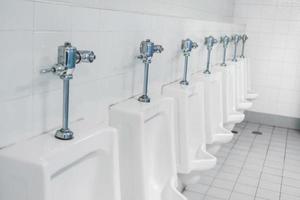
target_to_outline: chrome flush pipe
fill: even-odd
[[[77,64],[82,62],[91,63],[95,60],[96,57],[93,51],[83,50],[78,50],[68,42],[63,45],[58,47],[58,62],[54,65],[49,68],[41,70],[41,73],[46,73],[51,72],[54,74],[59,76],[63,81],[63,113],[62,128],[56,131],[55,137],[62,140],[69,140],[73,138],[73,132],[69,128],[69,89],[70,81],[73,77],[73,73]]]
[[[146,40],[141,42],[140,47],[140,55],[136,58],[141,59],[144,64],[144,75],[143,94],[138,99],[138,101],[145,103],[149,103],[150,101],[150,99],[148,95],[148,84],[149,70],[149,66],[153,57],[154,53],[160,53],[164,50],[162,46],[160,45],[156,45],[148,39]]]
[[[207,57],[207,61],[206,70],[202,73],[207,74],[211,74],[210,69],[210,62],[211,52],[214,45],[215,44],[218,42],[214,37],[210,36],[205,38],[205,43],[204,43],[207,47],[208,52]]]
[[[230,36],[229,38],[226,34],[224,37],[223,35],[220,39],[220,42],[223,46],[223,59],[221,65],[222,66],[227,66],[226,61],[227,48],[230,41]]]
[[[242,43],[242,49],[241,56],[239,57],[244,58],[245,58],[244,52],[245,48],[245,44],[248,39],[248,36],[245,34],[244,33],[241,37]]]
[[[236,34],[237,35],[233,35],[231,40],[233,41],[234,45],[234,55],[232,60],[233,62],[237,62],[237,48],[238,44],[241,39],[241,36]]]
[[[187,80],[187,76],[188,60],[189,55],[190,57],[190,52],[191,52],[193,48],[197,48],[198,46],[198,44],[189,39],[184,39],[186,40],[182,40],[181,47],[181,48],[183,52],[183,54],[185,58],[184,65],[184,69],[183,80],[180,81],[180,84],[184,85],[188,85],[190,83]]]

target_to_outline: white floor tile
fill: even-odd
[[[187,186],[185,193],[189,200],[280,200],[300,200],[300,131],[290,130],[283,128],[273,127],[248,122],[240,124],[235,128],[239,130],[239,134],[236,134],[231,142],[223,146],[222,151],[218,152],[216,156],[220,161],[215,169],[203,172],[204,175],[198,184]],[[264,135],[255,135],[251,133],[255,130],[260,130]]]

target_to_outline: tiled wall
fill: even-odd
[[[62,109],[62,82],[58,77],[51,74],[42,74],[38,73],[42,68],[55,63],[57,58],[57,46],[61,45],[66,41],[70,41],[79,49],[92,49],[96,54],[98,59],[92,64],[81,64],[77,66],[74,77],[71,82],[70,111],[70,118],[72,122],[81,119],[91,125],[107,121],[109,105],[139,94],[142,89],[143,64],[135,58],[138,54],[140,41],[149,38],[165,47],[165,51],[160,55],[155,55],[150,70],[150,87],[158,89],[161,85],[175,80],[181,77],[183,60],[180,50],[180,44],[182,39],[189,37],[200,43],[200,48],[194,51],[191,58],[191,71],[199,70],[205,65],[206,53],[203,44],[204,36],[211,34],[218,36],[225,33],[242,32],[245,26],[234,25],[223,22],[200,21],[195,19],[226,19],[230,14],[230,4],[226,7],[222,0],[214,0],[190,1],[189,5],[185,5],[183,0],[172,1],[160,0],[153,1],[121,0],[80,0],[33,1],[25,0],[2,0],[0,4],[0,65],[1,69],[0,78],[0,148],[26,138],[57,129],[61,125]],[[214,62],[221,60],[221,47],[217,47],[213,58]],[[222,9],[221,15],[216,14]],[[191,18],[182,17],[180,16],[190,16]]]
[[[251,66],[253,82],[253,88],[259,93],[260,97],[255,103],[253,109],[254,111],[292,117],[300,118],[300,29],[300,1],[294,0],[236,0],[234,15],[235,22],[247,24],[246,32],[248,33],[250,39],[248,40],[246,52],[247,56],[251,59]]]

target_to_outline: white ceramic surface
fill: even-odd
[[[116,130],[108,127],[104,127],[100,126],[93,130],[88,130],[79,126],[73,125],[73,130],[75,133],[75,139],[68,141],[64,141],[54,138],[53,134],[46,134],[35,137],[4,149],[0,151],[0,199],[5,200],[97,200],[101,199],[120,200],[118,150]]]
[[[258,98],[258,94],[253,91],[251,85],[252,87],[251,79],[252,81],[251,77],[250,68],[250,62],[249,58],[244,58],[243,61],[244,72],[245,82],[245,86],[244,84],[245,90],[244,88],[245,93],[245,97],[246,99],[251,101],[256,99]]]
[[[193,81],[198,81],[203,82],[205,90],[204,95],[205,101],[204,99],[205,104],[204,108],[205,112],[206,142],[208,144],[220,144],[227,143],[231,140],[233,136],[231,132],[223,127],[224,122],[223,115],[223,105],[222,82],[222,76],[221,72],[214,72],[208,75],[202,73],[197,73],[193,75]]]
[[[245,92],[245,80],[244,73],[243,60],[239,59],[238,62],[235,63],[235,68],[234,66],[235,71],[235,75],[234,79],[236,82],[236,106],[237,110],[242,111],[248,110],[252,107],[253,103],[247,100],[246,101]]]
[[[177,163],[178,173],[182,173],[187,174],[193,171],[199,171],[206,170],[212,168],[216,165],[216,159],[213,155],[209,154],[206,150],[205,120],[204,103],[204,82],[197,82],[195,83],[191,82],[187,86],[179,84],[179,81],[166,86],[163,89],[163,95],[167,97],[172,97],[175,101],[175,143],[177,159]]]
[[[232,82],[233,76],[232,77],[234,65],[230,64],[224,67],[224,66],[217,65],[213,67],[213,72],[220,72],[222,75],[222,85],[223,105],[223,111],[224,127],[228,129],[228,130],[232,130],[232,129],[236,123],[240,123],[244,120],[245,116],[242,112],[238,112],[233,104],[233,98],[231,97],[234,97],[236,93],[235,90],[236,84],[233,80]]]
[[[141,103],[135,98],[126,101],[111,107],[110,112],[110,124],[119,130],[119,136],[121,191],[122,200],[187,200],[184,196],[176,190],[177,184],[177,177],[174,141],[174,100],[170,98],[155,97],[151,96],[151,103]]]

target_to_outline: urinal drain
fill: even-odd
[[[238,134],[238,131],[232,130],[231,132],[234,134]]]
[[[262,132],[258,131],[252,131],[252,134],[260,135],[264,134]]]

